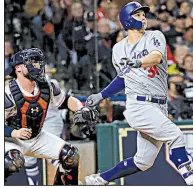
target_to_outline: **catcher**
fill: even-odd
[[[55,175],[54,185],[78,185],[78,174],[79,154],[78,149],[56,136],[41,129],[44,122],[49,104],[61,109],[67,108],[74,112],[76,112],[74,116],[74,122],[78,125],[84,125],[92,121],[95,121],[96,115],[96,111],[82,106],[82,103],[77,99],[71,96],[67,96],[56,84],[47,81],[45,77],[45,57],[41,50],[37,48],[33,48],[20,51],[12,57],[10,75],[16,78],[11,80],[5,88],[5,180],[11,175],[20,170],[24,165],[24,155],[34,157],[59,160],[60,164]]]

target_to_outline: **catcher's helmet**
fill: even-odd
[[[9,75],[12,76],[16,77],[15,72],[15,66],[19,64],[24,64],[28,70],[29,74],[29,79],[41,82],[44,82],[44,74],[41,74],[44,72],[45,66],[45,57],[43,53],[40,49],[36,48],[31,48],[29,49],[25,49],[20,51],[13,55],[13,56],[10,63],[11,68],[10,71]],[[33,61],[41,63],[39,68],[35,68],[32,63]]]
[[[140,30],[142,27],[142,22],[140,21],[138,21],[131,16],[135,13],[135,12],[139,10],[143,10],[146,14],[146,12],[149,12],[150,8],[147,6],[142,6],[140,3],[136,2],[131,2],[127,4],[121,9],[119,16],[120,17],[120,21],[122,25],[125,30],[131,29],[135,29]]]

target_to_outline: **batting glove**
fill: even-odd
[[[123,59],[126,60],[126,64],[131,67],[134,68],[140,68],[142,64],[142,62],[140,60],[136,59],[131,60],[127,58]]]
[[[102,94],[100,93],[96,94],[93,94],[88,97],[86,101],[86,106],[90,107],[94,107],[99,104],[100,101],[103,100]]]

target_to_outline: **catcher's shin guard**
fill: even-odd
[[[78,173],[79,155],[78,150],[77,148],[66,143],[61,151],[59,158],[61,164],[60,164],[58,168],[55,176],[54,185],[78,185]]]
[[[23,166],[24,168],[24,157],[23,155],[19,150],[15,149],[11,149],[11,150],[5,153],[5,183],[8,177],[16,172],[20,172],[19,171]]]

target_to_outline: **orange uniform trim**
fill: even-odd
[[[21,125],[22,123],[22,128],[27,128],[27,122],[26,115],[29,105],[29,103],[25,101],[25,102],[22,108],[21,107],[22,119]]]
[[[37,102],[41,107],[42,108],[44,112],[41,123],[40,124],[41,129],[43,124],[43,123],[45,119],[48,106],[48,103],[41,98],[39,98],[39,100]]]
[[[41,98],[39,98],[37,102],[41,107],[43,110],[43,115],[42,120],[40,124],[40,127],[41,129],[44,122],[45,119],[48,106],[48,102],[47,102]],[[25,101],[25,102],[22,108],[21,107],[22,119],[22,128],[27,128],[27,123],[26,114],[29,107],[29,102]],[[40,89],[37,94],[37,95],[31,97],[27,96],[24,96],[25,99],[29,101],[30,101],[34,100],[38,98],[40,94]]]

